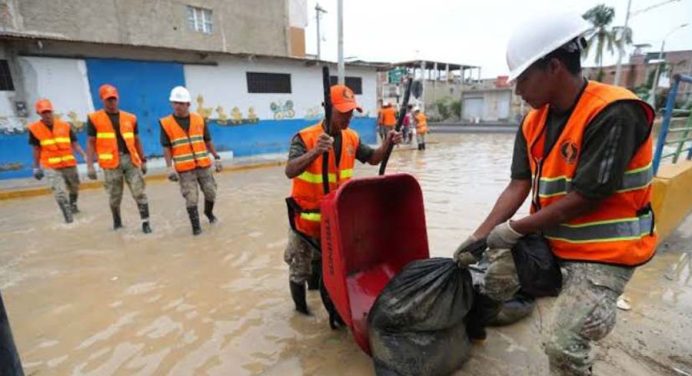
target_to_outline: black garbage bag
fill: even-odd
[[[520,239],[512,249],[512,254],[516,267],[522,292],[532,297],[557,296],[561,290],[562,284],[562,275],[557,259],[553,254],[547,241],[544,237],[538,234],[528,234]]]
[[[470,355],[470,342],[466,333],[466,316],[473,303],[473,289],[470,273],[464,269],[460,269],[451,258],[432,258],[411,262],[385,286],[373,305],[368,317],[371,352],[375,363],[375,370],[378,375],[448,375],[460,368]]]

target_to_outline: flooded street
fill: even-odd
[[[318,293],[310,292],[308,302],[316,316],[308,318],[295,314],[288,289],[287,267],[283,261],[287,224],[284,200],[291,187],[282,166],[218,174],[217,215],[221,221],[213,226],[203,221],[203,235],[193,238],[177,183],[154,181],[146,186],[152,212],[153,235],[141,234],[136,206],[126,191],[122,209],[125,229],[114,233],[104,190],[84,190],[80,197],[80,213],[73,225],[63,225],[52,196],[0,202],[0,284],[26,375],[367,375],[373,372],[370,358],[361,352],[347,331],[330,331]],[[692,374],[692,217],[661,248],[653,261],[638,270],[626,290],[634,309],[618,312],[618,323],[613,333],[597,347],[596,374],[669,375]],[[458,243],[476,228],[508,181],[514,134],[432,134],[427,151],[397,150],[390,160],[388,172],[409,172],[418,178],[423,188],[431,253],[435,256],[450,256]],[[547,360],[540,346],[540,332],[553,300],[544,298],[530,317],[511,327],[491,329],[485,345],[474,346],[472,358],[459,375],[547,375]],[[376,166],[357,165],[356,176],[376,175]]]

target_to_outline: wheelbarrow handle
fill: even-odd
[[[323,103],[325,115],[324,120],[327,132],[331,137],[331,128],[332,106],[331,98],[330,94],[331,82],[329,67],[325,65],[322,68],[324,99]],[[322,155],[322,176],[323,190],[326,196],[329,192],[329,181],[328,177],[329,163],[329,153],[325,151]]]

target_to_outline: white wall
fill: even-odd
[[[212,108],[214,111],[210,117],[214,119],[218,117],[216,109],[220,105],[226,114],[230,114],[233,107],[238,107],[244,118],[247,118],[248,110],[251,106],[261,121],[275,119],[275,114],[270,107],[272,102],[281,105],[290,99],[293,103],[294,118],[314,118],[320,116],[323,97],[321,67],[317,66],[306,67],[304,62],[295,62],[284,60],[273,60],[251,61],[228,57],[218,61],[218,66],[194,65],[184,65],[186,84],[193,97],[193,109],[198,108],[195,99],[198,95],[203,95],[205,108]],[[292,94],[264,94],[248,93],[247,89],[246,74],[247,72],[286,73],[291,74]],[[376,114],[376,73],[374,69],[352,68],[346,71],[346,76],[357,76],[362,78],[363,94],[355,97],[364,110],[363,116]]]
[[[39,118],[33,110],[35,101],[40,98],[49,98],[52,102],[56,113],[62,115],[63,120],[70,120],[67,113],[74,112],[80,121],[84,121],[88,112],[94,111],[89,90],[86,66],[83,60],[77,59],[32,57],[18,57],[24,79],[27,96],[27,106],[30,114],[29,121],[33,122]]]

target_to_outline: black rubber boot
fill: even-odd
[[[78,194],[74,193],[70,193],[69,195],[69,199],[71,210],[73,214],[78,213],[79,213],[79,210],[77,204]]]
[[[426,150],[426,144],[424,143],[422,143],[422,150]]]
[[[113,219],[113,230],[117,230],[123,227],[120,212],[120,208],[118,207],[110,207]]]
[[[311,274],[310,278],[307,283],[308,287],[308,290],[319,290],[321,273],[321,259],[315,259],[317,260],[312,260],[311,265]]]
[[[214,201],[206,201],[205,199],[205,204],[204,213],[205,215],[208,219],[210,223],[215,223],[217,220],[213,213],[214,203]]]
[[[420,143],[417,145],[417,149],[419,150],[422,150],[423,148],[422,143]]]
[[[502,303],[494,300],[474,290],[474,298],[473,305],[467,316],[467,333],[470,339],[475,342],[482,342],[488,337],[485,329],[491,321],[493,321],[499,313],[502,307]]]
[[[311,315],[311,314],[307,306],[305,284],[303,283],[298,283],[291,281],[289,281],[291,296],[295,304],[295,310],[302,314],[307,315]]]
[[[200,221],[199,216],[198,209],[195,205],[195,207],[188,207],[187,209],[192,228],[192,234],[196,236],[197,235],[201,234],[202,230],[200,226]]]
[[[72,209],[69,203],[67,202],[58,202],[58,204],[60,208],[66,223],[72,223],[73,221],[73,214]]]
[[[140,215],[140,216],[142,223],[142,229],[143,233],[147,234],[152,232],[149,221],[149,212],[148,203],[143,203],[145,204],[138,204],[138,208]]]

